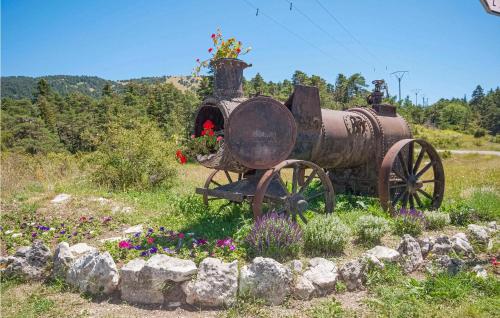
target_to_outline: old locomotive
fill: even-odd
[[[374,81],[375,89],[369,98],[370,107],[360,107],[341,111],[320,108],[319,92],[316,87],[296,85],[292,94],[285,103],[266,96],[243,97],[243,69],[251,65],[236,59],[221,59],[214,62],[214,96],[205,99],[195,117],[195,136],[201,136],[203,123],[210,119],[214,124],[216,133],[224,137],[224,142],[216,153],[198,157],[199,164],[214,170],[207,179],[204,186],[195,191],[203,196],[207,205],[209,200],[224,199],[234,202],[250,201],[255,218],[267,211],[286,213],[305,221],[304,212],[311,211],[327,213],[333,211],[335,204],[335,193],[346,193],[379,197],[381,205],[384,209],[392,211],[402,208],[439,208],[443,198],[445,179],[441,161],[435,149],[427,141],[414,139],[406,121],[396,113],[396,107],[382,103],[384,81]]]

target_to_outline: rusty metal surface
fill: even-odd
[[[439,208],[443,199],[445,187],[445,180],[444,171],[440,157],[434,148],[427,142],[423,140],[413,139],[404,139],[395,143],[388,151],[381,165],[378,181],[379,195],[380,203],[384,210],[388,210],[394,212],[399,208],[415,208],[424,209],[428,208],[435,209]],[[423,186],[432,186],[432,193],[429,193]],[[425,199],[430,200],[429,206],[425,206]]]
[[[444,191],[444,174],[438,154],[430,144],[420,140],[413,140],[409,125],[396,111],[396,107],[382,103],[385,81],[374,81],[376,87],[369,99],[371,107],[358,107],[343,111],[320,108],[319,90],[315,87],[296,85],[293,93],[284,104],[270,97],[262,96],[243,98],[242,84],[243,69],[249,65],[242,61],[233,59],[224,59],[213,64],[216,71],[214,96],[206,99],[197,112],[195,122],[195,135],[200,136],[203,124],[208,119],[214,122],[217,135],[224,136],[224,142],[216,153],[196,158],[207,168],[236,172],[242,174],[242,180],[221,184],[214,189],[210,188],[214,174],[209,177],[205,186],[196,191],[204,195],[204,201],[208,204],[208,197],[220,197],[232,200],[243,198],[252,201],[252,208],[255,216],[261,215],[263,203],[268,199],[287,203],[286,209],[292,211],[298,205],[305,205],[303,198],[292,201],[279,199],[286,189],[278,181],[279,171],[295,166],[303,166],[316,171],[322,184],[332,189],[324,202],[334,201],[333,192],[378,196],[384,209],[394,198],[411,207],[420,206],[420,194],[424,195],[415,180],[418,172],[407,171],[406,179],[409,188],[407,197],[398,197],[390,187],[394,179],[394,169],[401,169],[399,155],[409,164],[415,144],[422,148],[432,163],[427,169],[432,168],[435,178],[432,194],[427,193],[434,209],[440,206]],[[308,182],[303,168],[293,172],[299,187]]]
[[[238,162],[249,168],[256,169],[266,169],[275,165],[288,158],[295,144],[297,130],[294,118],[288,109],[281,103],[269,97],[262,96],[258,96],[245,101],[232,111],[225,129],[225,144],[230,152]]]

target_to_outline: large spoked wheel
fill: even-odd
[[[423,140],[411,139],[404,139],[394,144],[389,150],[383,160],[381,168],[379,172],[379,181],[378,185],[380,202],[384,210],[394,213],[400,209],[413,209],[417,208],[422,209],[436,209],[440,207],[443,199],[445,184],[445,179],[443,166],[440,158],[436,150],[427,142]]]
[[[322,168],[311,162],[299,160],[286,160],[264,173],[258,183],[255,195],[252,201],[252,208],[255,219],[264,213],[273,212],[280,214],[288,214],[295,220],[299,217],[304,223],[308,223],[304,214],[307,210],[319,213],[331,213],[334,208],[335,200],[333,186],[328,176]]]
[[[204,185],[204,189],[213,189],[221,186],[226,185],[235,181],[240,181],[244,175],[241,173],[231,173],[225,170],[214,170],[208,177]],[[216,200],[221,200],[222,198],[215,197],[211,197],[205,192],[203,195],[203,201],[206,206],[209,206],[209,201]]]

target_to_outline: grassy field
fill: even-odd
[[[232,237],[238,242],[252,221],[248,204],[227,206],[216,202],[206,208],[193,190],[202,185],[210,171],[196,164],[177,165],[178,179],[170,188],[151,191],[110,191],[92,184],[84,158],[62,155],[46,157],[28,157],[5,153],[2,158],[2,217],[1,224],[4,230],[11,229],[18,231],[24,222],[39,222],[53,227],[62,222],[78,228],[80,233],[70,239],[40,236],[53,246],[63,239],[73,243],[84,241],[108,250],[123,262],[135,255],[122,256],[116,249],[98,240],[121,235],[122,228],[141,223],[153,227],[164,226],[175,231],[197,233],[210,240]],[[367,291],[356,293],[341,293],[307,302],[296,302],[291,300],[282,306],[269,308],[252,301],[240,300],[237,306],[228,310],[205,312],[183,310],[169,313],[153,308],[140,308],[116,303],[114,299],[98,300],[82,296],[69,290],[62,283],[26,284],[14,281],[3,281],[1,288],[1,317],[11,317],[100,316],[104,317],[149,316],[155,317],[183,315],[189,317],[223,316],[286,317],[443,317],[451,314],[460,317],[494,317],[500,304],[500,292],[498,278],[482,282],[466,274],[455,277],[410,277],[402,275],[399,269],[390,268],[382,272],[371,273]],[[500,156],[454,155],[444,160],[446,189],[442,210],[448,212],[458,209],[474,209],[500,220]],[[338,196],[336,214],[351,228],[361,215],[372,214],[387,217],[380,209],[376,199],[344,196]],[[344,254],[331,258],[340,264],[361,254],[368,247],[350,243]],[[17,246],[28,244],[31,238],[25,236],[14,240],[1,240],[2,254],[11,253]],[[50,204],[50,200],[58,193],[72,194],[72,201],[63,205]],[[381,241],[385,246],[396,247],[399,237],[389,232]],[[240,252],[224,257],[246,261],[243,247]],[[449,226],[442,230],[449,235],[465,229],[461,227]],[[81,218],[95,218],[98,222],[82,224]],[[438,232],[427,231],[422,235],[437,235]],[[108,222],[99,221],[108,217],[113,219]]]

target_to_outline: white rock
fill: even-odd
[[[469,242],[465,234],[466,233],[457,233],[451,238],[451,242],[453,250],[458,254],[462,255],[471,256],[475,253],[472,246]]]
[[[40,280],[45,278],[46,276],[49,265],[49,261],[51,253],[48,247],[44,245],[42,241],[36,240],[31,247],[21,247],[16,251],[15,256],[3,257],[0,261],[0,267],[2,270],[2,276],[9,277],[19,277],[28,280]]]
[[[411,236],[407,234],[405,234],[402,239],[399,245],[398,250],[402,257],[402,264],[404,273],[409,273],[414,271],[420,267],[423,263],[423,258],[420,246],[417,240]]]
[[[366,252],[368,254],[374,255],[377,259],[381,260],[381,261],[394,262],[398,261],[400,257],[400,253],[397,251],[393,249],[383,246],[378,245],[371,249]]]
[[[251,264],[242,268],[240,273],[239,284],[239,289],[240,295],[246,295],[262,299],[268,303],[274,305],[280,305],[290,293],[292,280],[292,274],[290,269],[284,266],[273,259],[258,257],[253,260]]]
[[[383,269],[385,268],[385,264],[381,261],[374,255],[373,254],[363,253],[361,257],[360,258],[361,262],[367,266],[367,268],[374,268]]]
[[[474,272],[475,272],[477,277],[485,279],[488,278],[488,274],[486,270],[480,265],[476,265],[472,270]]]
[[[62,193],[55,196],[51,201],[51,203],[56,204],[58,204],[66,202],[70,200],[72,196],[71,195]]]
[[[205,258],[199,265],[198,273],[195,280],[183,285],[183,289],[186,295],[186,302],[190,304],[209,307],[229,306],[235,303],[238,289],[238,262],[234,261],[230,263],[225,263],[218,259],[214,258]]]
[[[496,221],[492,221],[487,224],[487,229],[490,234],[492,234],[496,233],[498,229],[497,224],[497,222]]]
[[[476,242],[481,245],[487,248],[488,249],[490,249],[492,245],[492,241],[490,239],[490,234],[489,230],[485,227],[474,224],[469,224],[468,226],[468,230],[470,235],[469,239],[474,242]]]
[[[316,289],[312,282],[300,274],[294,281],[292,288],[292,296],[297,299],[302,300],[307,300],[311,298]]]
[[[445,235],[440,235],[440,236],[436,238],[430,252],[435,255],[445,255],[449,253],[452,249],[452,244],[450,239]]]
[[[149,259],[146,263],[144,267],[144,271],[152,277],[156,277],[158,280],[178,282],[182,282],[191,279],[194,274],[196,274],[197,270],[196,264],[190,260],[186,260],[172,257],[162,254],[156,254]]]
[[[367,270],[366,263],[361,260],[351,260],[342,266],[339,271],[340,276],[342,280],[346,285],[346,286],[349,291],[360,290],[364,289],[364,283],[366,282],[367,274]]]
[[[79,243],[74,245],[70,247],[67,242],[60,242],[56,248],[53,258],[53,277],[66,277],[69,269],[74,263],[78,259],[86,254],[94,252],[96,253],[97,249],[85,243]]]
[[[69,269],[66,280],[69,284],[77,288],[82,292],[87,292],[93,294],[110,294],[115,291],[118,286],[119,280],[119,275],[118,270],[114,261],[109,253],[105,252],[101,254],[97,251],[93,251],[76,260]]]
[[[333,291],[334,291],[337,279],[338,278],[337,267],[334,263],[326,259],[317,257],[309,260],[310,267],[304,272],[303,276],[312,282],[315,287],[315,293],[319,295],[325,295]]]
[[[424,258],[428,255],[434,245],[435,239],[434,237],[426,237],[428,238],[418,239],[418,243],[419,243],[421,249],[422,255]]]
[[[14,233],[13,235],[12,233],[12,238],[22,237],[24,235],[21,233]]]
[[[12,230],[8,230],[4,232],[6,235],[9,235],[15,232]]]
[[[128,235],[132,234],[141,233],[143,232],[143,226],[142,224],[138,224],[138,225],[133,226],[126,229],[123,232],[124,235]]]
[[[142,259],[134,259],[123,266],[120,270],[120,283],[121,299],[129,303],[136,304],[163,304],[164,300],[162,289],[164,281],[161,283],[142,273],[146,261]]]
[[[288,265],[289,268],[291,269],[292,273],[301,273],[303,270],[303,265],[301,261],[299,260],[292,260]]]

